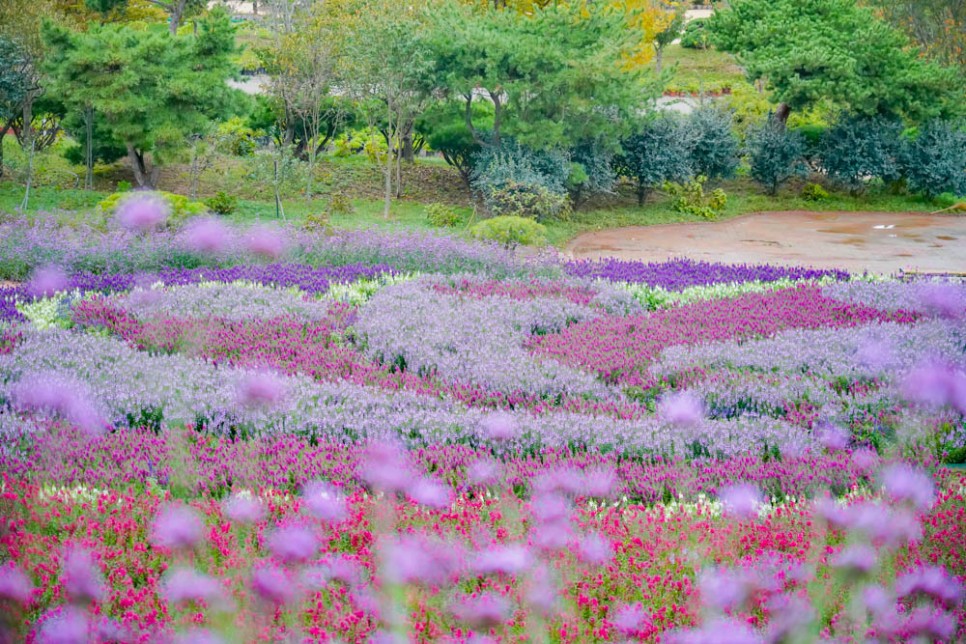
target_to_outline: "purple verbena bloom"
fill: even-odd
[[[475,630],[486,631],[503,623],[510,614],[510,602],[504,597],[495,593],[486,593],[478,596],[465,597],[455,602],[451,609],[452,614]]]
[[[280,606],[290,603],[294,598],[297,590],[286,571],[273,564],[266,563],[255,570],[252,575],[251,584],[252,590],[261,600],[276,606]]]
[[[304,507],[309,514],[330,524],[342,521],[347,515],[346,501],[344,496],[322,481],[312,481],[304,486],[302,494]]]
[[[237,523],[245,524],[256,523],[262,520],[266,515],[266,511],[263,503],[256,498],[250,495],[233,494],[224,504],[223,511],[226,517]]]
[[[155,229],[166,221],[170,213],[170,208],[166,200],[156,195],[141,193],[135,193],[122,201],[116,211],[116,219],[123,228],[135,232],[148,232]]]
[[[66,551],[62,569],[62,583],[65,591],[70,601],[81,604],[94,601],[100,601],[105,597],[106,587],[103,577],[90,550],[78,547],[71,547]]]
[[[682,427],[692,427],[700,423],[705,416],[703,402],[694,394],[687,391],[683,392],[665,395],[658,403],[657,412],[662,421],[671,425]]]
[[[909,503],[912,507],[921,512],[928,510],[935,500],[935,488],[932,478],[921,470],[905,463],[894,463],[885,468],[882,475],[884,488],[888,496],[894,501],[901,503]]]
[[[13,562],[10,562],[0,567],[0,598],[10,599],[23,605],[29,604],[34,587],[29,577],[18,567]]]
[[[66,290],[68,283],[68,279],[66,273],[60,268],[56,266],[47,266],[36,269],[31,275],[26,285],[26,291],[28,295],[38,298],[42,298],[49,297],[60,291]]]
[[[752,519],[758,517],[758,509],[763,501],[761,491],[755,486],[748,484],[737,484],[722,488],[719,492],[719,497],[724,505],[725,514],[743,519]]]
[[[203,538],[204,525],[197,512],[186,506],[178,504],[168,504],[160,508],[152,524],[149,538],[153,545],[174,550],[194,548]]]
[[[318,541],[312,531],[302,526],[294,525],[280,527],[270,534],[267,540],[267,547],[278,560],[285,564],[301,563],[309,560],[316,554],[318,547]]]

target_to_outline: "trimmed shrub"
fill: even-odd
[[[902,147],[901,159],[902,173],[907,180],[910,189],[931,199],[947,192],[957,196],[966,196],[966,132],[963,125],[944,121],[936,120],[925,124],[915,136],[905,141]]]
[[[434,203],[427,205],[425,209],[428,222],[435,227],[455,227],[460,221],[460,215],[452,208],[443,204]]]
[[[474,157],[470,184],[480,193],[489,212],[497,216],[521,216],[543,219],[565,215],[568,209],[566,186],[572,165],[566,155],[555,151],[537,151],[521,145],[510,139],[505,139],[499,147],[484,149]]]
[[[709,106],[704,106],[690,114],[687,122],[692,138],[691,157],[692,171],[711,180],[733,177],[739,164],[739,142],[734,132],[732,112]]]
[[[470,230],[471,235],[474,239],[498,242],[508,248],[519,245],[540,246],[547,244],[545,226],[527,218],[512,216],[500,216],[481,221],[473,226]]]
[[[807,171],[803,158],[805,151],[805,140],[801,134],[787,129],[771,118],[767,123],[750,131],[748,137],[748,146],[751,177],[763,186],[769,195],[774,196],[777,192],[779,187],[793,177],[801,176]]]
[[[871,179],[879,179],[888,182],[898,180],[900,169],[900,135],[903,127],[898,121],[875,118],[846,116],[826,130],[822,136],[819,151],[820,163],[831,179],[845,187],[854,195],[863,191]]]
[[[691,161],[691,150],[693,146],[693,138],[681,120],[670,114],[663,114],[644,123],[636,132],[622,141],[623,152],[615,157],[614,164],[617,174],[635,181],[639,206],[643,205],[649,193],[656,187],[668,182],[681,182],[693,176]]]
[[[597,194],[612,193],[616,178],[613,166],[614,153],[596,141],[584,141],[575,146],[570,153],[571,168],[567,183],[567,187],[575,209],[578,208],[582,199]]]
[[[669,182],[664,185],[664,190],[675,199],[673,207],[676,211],[700,217],[709,220],[716,219],[723,211],[727,203],[727,194],[721,189],[715,189],[709,194],[705,193],[704,188],[707,178],[703,176],[699,176],[683,184]]]
[[[830,194],[820,185],[816,183],[808,183],[802,188],[800,195],[801,198],[807,201],[816,202],[824,201],[830,198]]]
[[[223,191],[219,191],[216,195],[206,200],[205,203],[211,212],[221,215],[231,215],[237,208],[238,200],[235,196],[230,195]]]

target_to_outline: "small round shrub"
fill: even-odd
[[[569,212],[569,200],[567,194],[555,192],[546,187],[535,184],[525,184],[512,181],[507,181],[502,187],[493,191],[489,196],[489,207],[491,211],[499,216],[507,216],[531,218],[541,220],[566,216]]]
[[[707,21],[704,19],[696,19],[689,22],[685,27],[680,40],[681,47],[691,49],[700,49],[705,50],[711,47],[711,41],[709,31],[707,28]]]
[[[167,227],[177,227],[191,218],[206,214],[209,208],[206,204],[200,201],[191,201],[188,197],[163,191],[154,191],[146,194],[150,194],[167,202],[170,209],[170,214],[166,222]],[[100,213],[107,219],[112,219],[116,214],[117,209],[121,202],[132,194],[131,192],[115,192],[98,203],[97,207]]]
[[[428,222],[431,226],[438,227],[455,227],[460,221],[460,215],[452,208],[444,204],[435,203],[427,205],[425,209]]]
[[[211,212],[220,215],[230,215],[237,209],[238,201],[237,197],[230,195],[223,191],[220,191],[215,195],[206,200],[205,203]]]
[[[481,240],[498,242],[509,248],[519,245],[540,246],[547,244],[545,226],[527,218],[512,216],[500,216],[484,220],[476,224],[470,229],[470,233],[473,238]]]
[[[807,201],[814,202],[819,202],[827,200],[830,198],[830,193],[817,183],[807,183],[802,189],[800,195],[801,198]]]
[[[355,209],[350,198],[346,195],[342,193],[334,193],[329,197],[327,209],[330,214],[341,215],[348,215],[354,213]]]

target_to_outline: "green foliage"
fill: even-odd
[[[959,196],[966,196],[966,128],[963,124],[937,120],[929,122],[922,127],[914,137],[904,142],[902,153],[903,173],[911,190],[930,198],[947,192]]]
[[[687,125],[689,129],[692,143],[691,154],[692,171],[711,180],[733,177],[739,164],[739,142],[734,132],[732,113],[713,106],[702,106],[688,117]]]
[[[141,192],[137,195],[149,194],[164,200],[170,209],[170,213],[167,222],[168,227],[178,227],[190,218],[205,214],[208,210],[208,206],[204,202],[190,200],[185,196],[162,191],[155,191],[148,193]],[[98,211],[107,219],[113,218],[119,205],[126,199],[133,195],[129,192],[115,192],[99,202],[97,206]]]
[[[650,191],[666,182],[682,181],[692,177],[691,154],[693,141],[682,121],[669,114],[663,114],[658,117],[643,123],[636,132],[622,141],[623,152],[615,157],[614,162],[617,174],[635,181],[639,205],[643,205]]]
[[[261,134],[249,126],[247,120],[241,117],[235,116],[218,125],[216,129],[219,149],[228,154],[241,157],[250,156],[256,151],[256,138]]]
[[[465,122],[464,105],[454,101],[446,101],[431,107],[418,118],[415,125],[417,131],[423,133],[430,148],[441,153],[447,164],[457,169],[464,182],[469,185],[473,157],[480,152],[481,147]],[[478,128],[486,130],[492,129],[492,120],[493,108],[489,102],[477,101],[471,105],[471,118]]]
[[[704,187],[708,177],[698,176],[693,179],[682,184],[671,182],[664,183],[663,189],[674,198],[672,207],[675,211],[699,217],[708,220],[716,219],[724,210],[727,203],[727,196],[723,190],[719,188],[714,190],[709,194],[705,194]]]
[[[211,212],[224,216],[233,214],[237,208],[238,202],[238,198],[223,191],[219,191],[214,196],[207,199],[205,203]]]
[[[302,223],[302,228],[311,232],[329,232],[332,228],[330,214],[326,211],[318,211],[306,215]]]
[[[544,219],[559,216],[565,212],[567,204],[566,184],[571,171],[571,164],[564,154],[553,151],[537,151],[520,144],[511,139],[504,139],[499,147],[487,146],[472,160],[471,184],[482,196],[488,210],[495,215],[512,215]]]
[[[718,10],[709,21],[713,40],[720,49],[736,54],[745,66],[750,80],[767,82],[774,101],[782,103],[795,112],[827,99],[850,113],[872,116],[889,115],[921,120],[962,110],[963,81],[957,72],[921,58],[902,33],[879,18],[868,8],[849,0],[733,0],[727,9]]]
[[[746,83],[741,83],[733,88],[732,94],[723,100],[725,108],[732,112],[734,128],[741,138],[745,138],[750,130],[761,125],[766,120],[773,107],[766,94],[760,92],[752,86]]]
[[[523,184],[510,180],[488,194],[487,201],[489,210],[496,215],[530,218],[540,221],[567,216],[569,212],[569,203],[567,194],[555,192],[544,186],[537,184]]]
[[[26,97],[29,88],[30,80],[27,67],[28,63],[28,55],[19,45],[4,36],[0,36],[0,125],[5,124],[7,120],[20,113],[22,103]]]
[[[803,175],[806,169],[803,159],[805,148],[804,138],[800,133],[788,130],[775,120],[771,120],[750,132],[748,136],[748,147],[751,177],[764,187],[769,195],[774,196],[782,184],[794,177]]]
[[[331,194],[328,198],[327,209],[330,214],[339,215],[350,215],[356,211],[351,200],[348,196],[341,192],[337,192]]]
[[[436,203],[427,205],[425,209],[427,220],[432,227],[453,227],[459,224],[460,220],[460,215],[450,206],[443,204]]]
[[[800,196],[803,200],[811,202],[820,202],[828,200],[830,196],[829,192],[820,185],[816,183],[808,183],[801,189]]]
[[[869,179],[879,179],[888,182],[899,179],[900,163],[900,137],[902,130],[901,123],[890,119],[845,116],[823,133],[819,154],[822,167],[833,180],[849,189],[850,193],[857,194],[863,191]]]
[[[685,27],[680,39],[680,43],[683,48],[705,50],[711,47],[711,39],[706,19],[696,19],[689,22]]]
[[[513,247],[517,245],[540,246],[546,244],[546,227],[528,218],[512,216],[500,216],[484,220],[474,225],[470,230],[470,234],[475,239],[498,242],[507,247]]]
[[[583,141],[574,146],[570,154],[571,166],[567,181],[567,186],[574,208],[578,208],[582,198],[592,195],[612,192],[616,179],[613,164],[614,152],[598,141]]]

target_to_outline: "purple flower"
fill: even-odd
[[[734,618],[718,618],[709,621],[699,628],[669,632],[665,641],[671,644],[763,644],[765,640],[746,623]]]
[[[740,571],[723,568],[710,568],[703,571],[698,578],[698,586],[702,603],[706,606],[719,611],[731,611],[743,605],[752,591],[754,586],[753,581]]]
[[[582,562],[597,566],[604,564],[612,558],[613,554],[613,548],[611,543],[600,535],[596,533],[592,533],[584,536],[579,542],[577,551],[578,557]]]
[[[505,441],[510,440],[516,437],[518,433],[518,429],[515,419],[509,414],[502,412],[495,412],[486,416],[481,422],[481,426],[484,436],[495,441]]]
[[[271,407],[280,403],[285,396],[285,385],[282,379],[269,372],[258,372],[246,375],[241,381],[238,388],[237,396],[240,403],[247,406],[254,407],[260,406],[265,407]]]
[[[954,320],[962,319],[966,314],[966,289],[949,283],[934,283],[922,285],[919,290],[920,303],[926,311],[939,317]]]
[[[471,567],[474,572],[481,575],[498,574],[516,575],[528,568],[532,559],[530,553],[524,546],[517,545],[509,546],[495,546],[486,551],[480,553],[472,560]]]
[[[188,225],[184,232],[184,238],[187,248],[196,252],[203,253],[217,254],[226,250],[231,242],[232,232],[227,226],[216,219],[210,218],[201,218],[195,220]]]
[[[294,599],[296,591],[294,584],[284,570],[273,564],[267,563],[254,571],[251,581],[252,591],[262,600],[276,606],[281,606],[289,603]]]
[[[16,405],[22,409],[32,411],[51,412],[61,415],[72,424],[89,433],[95,433],[102,429],[105,423],[93,405],[88,387],[76,378],[54,372],[36,372],[23,377],[13,386],[12,397]]]
[[[220,636],[207,629],[201,628],[191,628],[174,636],[173,640],[173,644],[222,644],[224,641]]]
[[[77,608],[68,606],[54,608],[40,618],[40,626],[36,641],[40,644],[82,644],[90,641],[90,626],[86,614]]]
[[[923,363],[908,373],[902,383],[902,391],[905,397],[914,402],[934,407],[950,405],[966,416],[966,374],[943,362],[931,360]]]
[[[155,229],[166,221],[170,213],[170,208],[166,200],[156,195],[146,194],[135,194],[123,200],[117,209],[116,214],[117,221],[123,228],[136,232],[147,232]]]
[[[21,569],[11,562],[0,567],[0,598],[4,598],[9,599],[24,605],[29,604],[34,588],[33,584],[29,578]]]
[[[642,630],[649,626],[649,617],[642,604],[638,602],[636,603],[623,605],[616,610],[610,620],[615,629],[622,635],[629,638],[634,637],[639,637]]]
[[[931,507],[935,499],[935,489],[931,477],[924,472],[905,463],[895,463],[886,467],[883,472],[883,484],[886,492],[892,500],[901,503],[908,503],[917,510],[923,512]]]
[[[724,505],[725,514],[743,519],[752,519],[758,517],[758,509],[762,502],[762,494],[758,488],[749,484],[738,484],[722,488],[719,492],[719,497]]]
[[[347,516],[346,499],[324,482],[314,481],[305,485],[302,493],[304,506],[310,514],[330,524],[342,521]]]
[[[449,488],[435,481],[424,477],[419,479],[409,487],[408,494],[414,501],[432,508],[439,509],[443,509],[448,508],[451,504],[451,494]]]
[[[938,641],[949,642],[953,641],[956,634],[957,622],[953,616],[946,612],[924,606],[917,606],[910,611],[902,627],[904,634],[910,641],[916,640],[918,636],[922,636],[928,641]]]
[[[245,524],[257,523],[265,517],[266,513],[264,506],[258,499],[249,495],[233,494],[225,503],[223,507],[224,514],[231,520],[238,523]]]
[[[53,265],[35,269],[26,285],[26,291],[28,295],[38,298],[42,298],[49,297],[60,291],[66,290],[68,283],[68,279],[66,273],[60,268]]]
[[[310,530],[301,526],[291,525],[278,528],[267,538],[267,547],[275,557],[285,564],[301,563],[311,559],[315,554],[318,548],[318,543],[315,535]]]
[[[494,593],[487,593],[482,595],[466,597],[455,602],[451,609],[452,614],[473,629],[485,631],[500,625],[506,620],[510,612],[510,602],[504,597]]]
[[[359,467],[359,473],[362,479],[378,490],[386,492],[401,492],[407,490],[412,480],[412,473],[405,455],[398,446],[387,443],[372,443],[367,447],[363,461]]]
[[[702,421],[705,416],[703,403],[698,397],[688,391],[666,395],[659,401],[657,409],[658,415],[663,422],[680,427],[693,427]]]
[[[549,618],[557,612],[558,604],[558,590],[555,584],[550,571],[545,565],[539,565],[532,572],[526,592],[526,604],[537,613],[545,618]]]
[[[471,485],[480,486],[486,486],[495,484],[498,480],[500,473],[500,467],[490,460],[479,460],[470,464],[467,468],[467,478]]]
[[[836,555],[831,560],[831,565],[853,575],[865,575],[871,572],[875,566],[877,561],[877,554],[874,548],[865,544],[853,544],[844,548]]]
[[[955,578],[951,576],[941,567],[924,567],[901,575],[896,581],[895,587],[898,597],[903,598],[918,595],[924,595],[948,607],[957,606],[963,600],[963,588],[961,583]]]
[[[389,579],[398,584],[420,584],[428,586],[440,586],[450,581],[462,567],[463,553],[455,544],[420,535],[402,535],[390,544],[386,552],[386,573]]]
[[[150,534],[151,543],[156,546],[175,550],[180,549],[190,549],[194,547],[202,540],[204,527],[201,519],[197,513],[189,507],[182,505],[168,504],[160,509],[152,523]]]
[[[106,593],[106,587],[101,573],[95,562],[91,551],[78,547],[71,547],[65,554],[62,571],[62,583],[69,600],[76,603],[84,603],[102,600]]]
[[[826,449],[833,451],[843,450],[848,446],[850,438],[850,433],[838,426],[833,424],[825,424],[821,429],[819,433],[819,440]]]
[[[274,260],[282,256],[286,250],[287,242],[282,232],[274,227],[262,225],[251,226],[245,237],[245,247],[253,254]]]
[[[188,602],[210,602],[224,598],[218,581],[191,568],[180,568],[169,572],[163,586],[162,594],[169,603],[178,604]]]

